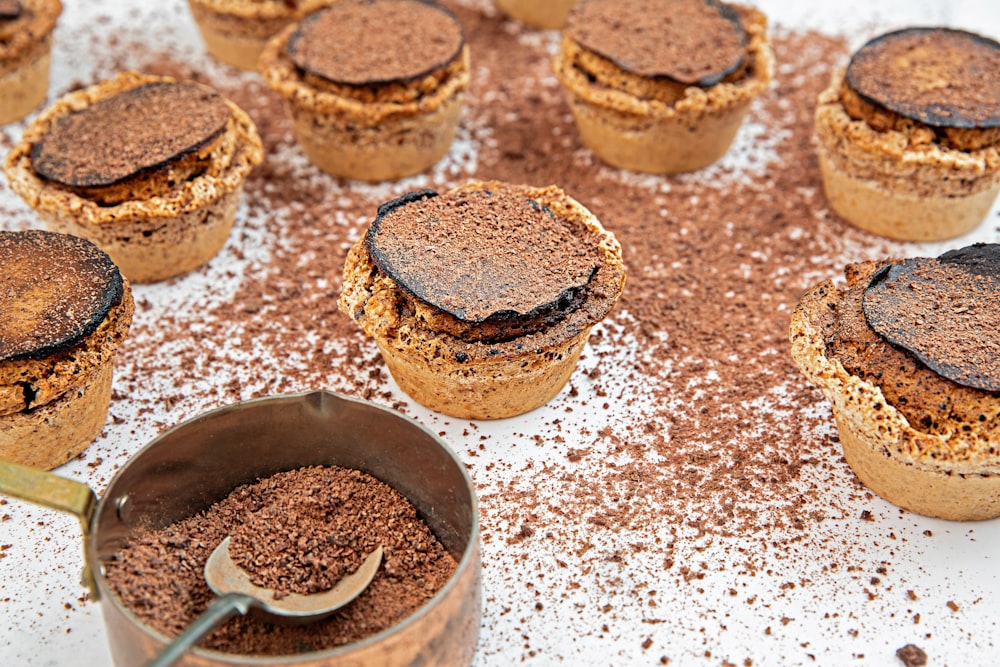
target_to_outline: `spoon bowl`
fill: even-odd
[[[212,552],[205,564],[204,577],[209,586],[219,597],[156,657],[146,667],[167,667],[173,664],[203,637],[228,619],[238,614],[244,615],[254,610],[266,620],[305,623],[325,618],[351,602],[367,588],[381,565],[383,550],[381,545],[368,554],[356,571],[340,579],[334,587],[326,591],[310,594],[291,593],[279,596],[273,590],[255,585],[246,571],[236,565],[229,553],[230,538],[226,537]]]

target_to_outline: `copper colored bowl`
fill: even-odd
[[[78,513],[84,526],[86,558],[94,589],[101,600],[112,654],[117,667],[141,667],[164,649],[169,639],[141,623],[118,599],[105,578],[103,566],[137,528],[162,527],[198,513],[229,494],[236,487],[282,471],[313,465],[334,465],[361,470],[385,482],[407,498],[459,565],[453,575],[431,600],[404,621],[362,641],[327,650],[286,656],[249,656],[194,649],[176,664],[192,667],[247,665],[339,667],[472,664],[481,619],[481,569],[477,498],[464,466],[438,437],[413,420],[388,409],[323,391],[255,399],[206,412],[160,435],[130,459],[114,478],[93,510],[76,510],[33,491],[55,480],[57,485],[88,487],[45,473],[29,472],[52,479],[32,482],[27,490],[12,489],[0,470],[0,491]]]

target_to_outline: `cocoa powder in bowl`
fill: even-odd
[[[413,505],[394,489],[366,473],[334,466],[314,466],[276,474],[240,487],[202,513],[161,529],[143,531],[131,537],[106,566],[107,580],[124,605],[144,623],[171,638],[196,619],[214,597],[202,575],[207,557],[226,536],[231,536],[230,553],[234,561],[249,573],[254,583],[280,593],[312,593],[331,588],[342,577],[355,571],[365,556],[381,544],[385,560],[368,588],[354,601],[325,620],[303,625],[276,625],[248,617],[234,618],[199,644],[202,648],[243,655],[287,655],[328,649],[361,640],[403,620],[432,598],[454,572],[457,564],[418,515]]]

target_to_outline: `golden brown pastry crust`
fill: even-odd
[[[47,54],[51,46],[51,36],[62,10],[61,0],[21,0],[22,10],[19,18],[9,21],[0,21],[0,75],[6,74],[28,62],[37,58],[43,52]]]
[[[19,120],[45,101],[48,90],[52,34],[63,7],[59,0],[23,0],[21,14],[16,20],[0,21],[0,124]]]
[[[891,403],[875,379],[850,373],[830,351],[824,332],[829,329],[829,319],[838,308],[847,307],[846,290],[839,290],[833,281],[825,281],[807,292],[802,298],[792,316],[790,334],[792,358],[809,381],[818,386],[831,404],[847,461],[865,484],[890,502],[915,512],[941,518],[960,520],[983,519],[1000,516],[1000,434],[995,427],[995,420],[963,423],[946,419],[938,419],[931,430],[914,423],[905,414]],[[856,288],[873,269],[874,265],[853,268],[852,280]],[[909,406],[910,415],[921,407]]]
[[[221,61],[242,69],[255,70],[259,56],[268,40],[288,25],[310,13],[337,0],[299,0],[295,2],[284,0],[188,0],[192,15],[201,32],[209,53]]]
[[[577,0],[496,0],[496,5],[506,16],[530,26],[539,28],[556,29],[564,26],[568,13]]]
[[[622,69],[609,60],[589,51],[565,35],[553,62],[554,72],[564,87],[584,143],[604,160],[612,165],[643,172],[666,173],[690,171],[704,167],[720,158],[728,149],[752,100],[766,90],[774,74],[774,58],[767,32],[766,16],[751,8],[731,4],[739,12],[747,37],[746,69],[711,87],[684,86],[668,79],[641,77]]]
[[[472,182],[454,191],[509,191],[528,197],[550,208],[556,215],[580,220],[599,237],[604,262],[593,282],[592,293],[583,304],[555,325],[533,334],[519,336],[499,342],[466,341],[437,328],[439,314],[413,298],[375,267],[362,237],[349,252],[344,271],[344,288],[338,303],[340,310],[355,320],[366,334],[374,338],[398,384],[424,406],[458,417],[493,419],[517,415],[544,404],[561,389],[571,374],[592,327],[606,315],[624,288],[625,272],[619,244],[584,207],[556,187],[534,188],[491,182]]]
[[[818,97],[815,121],[818,154],[827,197],[832,208],[850,223],[864,230],[892,238],[916,241],[942,240],[967,233],[982,221],[1000,190],[1000,148],[993,146],[972,151],[963,151],[936,143],[933,129],[909,123],[901,129],[877,130],[848,114],[841,100],[844,73],[841,69],[833,75],[831,85]]]
[[[301,71],[287,54],[287,43],[296,26],[290,25],[269,41],[260,57],[259,66],[265,82],[283,98],[297,138],[309,160],[332,175],[371,181],[391,180],[422,172],[437,162],[447,153],[457,128],[460,110],[470,78],[468,45],[464,46],[455,60],[414,81],[375,86],[350,86],[322,81]]]
[[[121,301],[112,307],[99,326],[75,345],[40,357],[0,361],[0,458],[45,469],[51,469],[75,457],[86,448],[104,426],[110,402],[113,362],[116,352],[128,334],[134,310],[134,302],[128,281],[124,280]]]
[[[39,177],[32,167],[32,147],[61,116],[145,83],[174,80],[126,71],[112,79],[66,95],[37,117],[7,158],[4,167],[12,187],[40,216],[50,229],[89,238],[108,253],[132,282],[150,282],[181,274],[199,266],[216,254],[227,238],[243,182],[251,169],[264,159],[261,140],[250,117],[233,103],[226,101],[231,113],[225,133],[209,155],[211,166],[193,180],[180,179],[176,170],[180,167],[170,165],[152,175],[159,182],[152,187],[145,176],[122,186],[134,197],[111,207]],[[164,189],[162,183],[174,183]]]

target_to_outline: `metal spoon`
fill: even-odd
[[[204,570],[205,581],[219,597],[208,606],[205,611],[171,642],[161,654],[148,663],[146,667],[167,667],[175,662],[203,637],[216,627],[236,614],[246,615],[253,607],[270,616],[304,622],[318,620],[333,613],[353,600],[365,590],[379,569],[383,553],[381,545],[369,553],[359,568],[353,573],[344,577],[330,590],[312,594],[289,594],[276,600],[272,590],[254,585],[247,573],[233,562],[229,555],[229,536],[217,546],[207,561]]]

